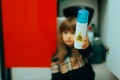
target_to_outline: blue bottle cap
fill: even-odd
[[[87,10],[83,9],[82,9],[78,11],[77,21],[80,23],[87,23],[88,21],[89,12]]]

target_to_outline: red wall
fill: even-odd
[[[57,3],[56,0],[2,0],[2,13],[3,31],[4,47],[5,61],[6,67],[49,67],[50,65],[51,55],[55,52],[56,46],[56,6]]]

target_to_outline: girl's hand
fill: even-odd
[[[89,46],[89,42],[88,37],[87,35],[83,42],[82,48],[85,49]]]

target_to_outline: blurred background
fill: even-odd
[[[96,74],[95,79],[96,80],[119,80],[120,78],[120,63],[119,65],[120,57],[120,48],[119,50],[120,44],[120,35],[119,37],[120,31],[119,32],[120,26],[120,21],[119,23],[120,15],[120,4],[119,6],[120,1],[118,0],[57,0],[57,27],[59,27],[59,26],[64,19],[69,16],[73,16],[76,17],[77,15],[77,11],[80,9],[84,9],[88,10],[90,14],[89,19],[88,27],[88,31],[87,33],[91,44],[93,49],[93,53],[89,61],[90,61]],[[51,76],[51,73],[50,68],[9,68],[6,69],[5,66],[1,65],[0,66],[0,80],[50,80]],[[0,60],[2,60],[4,58],[0,57],[1,58]],[[2,55],[2,54],[0,55],[1,57]],[[4,61],[0,61],[1,62],[3,62]],[[1,64],[3,64],[4,63],[0,63]],[[5,79],[2,79],[3,78]]]

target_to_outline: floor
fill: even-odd
[[[109,70],[107,67],[106,62],[104,62],[100,64],[92,64],[94,70],[96,75],[95,78],[95,80],[118,80]]]
[[[96,76],[95,76],[95,80],[119,80],[111,73],[107,67],[107,66],[105,62],[100,64],[92,64],[93,68],[95,72]],[[32,71],[32,73],[36,73],[37,74],[38,69]],[[37,78],[37,76],[34,75],[30,80],[33,80],[32,78]],[[26,80],[26,79],[17,79],[17,80]],[[20,78],[20,72],[18,72],[19,74],[18,74]],[[49,78],[47,78],[45,80],[49,80]],[[38,78],[39,78],[39,75],[38,75]],[[13,79],[13,80],[16,80],[16,79]],[[22,77],[23,75],[21,75]],[[30,78],[30,76],[28,76]],[[39,80],[41,80],[40,78]],[[44,71],[41,71],[44,72]],[[23,74],[23,71],[22,74]],[[32,70],[30,69],[30,70]],[[43,69],[42,70],[43,70]],[[20,70],[21,71],[21,70]],[[37,70],[37,71],[36,70]],[[48,70],[47,70],[48,71]],[[29,71],[28,71],[29,72]],[[42,75],[42,74],[41,74]],[[49,75],[49,74],[48,74]],[[27,76],[27,75],[26,75]],[[1,79],[0,79],[1,80]],[[37,79],[36,79],[37,80]]]

